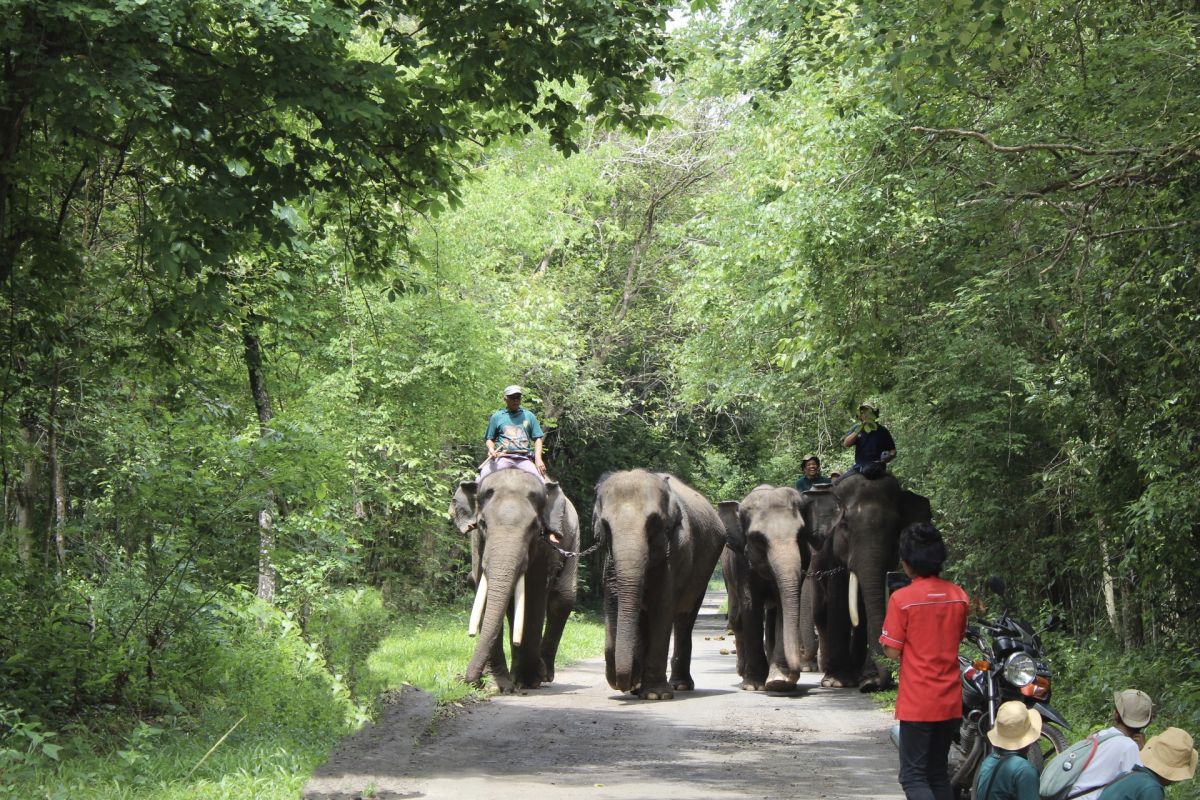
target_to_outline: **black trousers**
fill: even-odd
[[[959,723],[959,717],[950,720],[935,722],[900,722],[899,745],[899,781],[908,800],[954,800],[947,768],[948,752]]]

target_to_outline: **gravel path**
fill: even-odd
[[[304,800],[435,798],[439,800],[535,800],[542,797],[628,800],[756,798],[902,798],[896,779],[896,754],[887,737],[892,720],[867,697],[854,691],[819,688],[820,674],[806,672],[801,681],[802,691],[789,697],[739,691],[733,655],[721,655],[720,649],[733,650],[732,636],[722,641],[726,623],[715,613],[725,593],[711,592],[697,625],[692,669],[698,688],[662,702],[639,701],[607,687],[602,659],[589,660],[558,671],[554,685],[520,695],[496,697],[435,718],[432,699],[417,690],[408,690],[382,713],[379,722],[344,741],[305,787]]]

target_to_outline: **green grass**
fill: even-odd
[[[353,729],[353,724],[333,728],[307,719],[290,719],[287,726],[257,725],[245,719],[209,757],[204,756],[242,715],[237,696],[216,699],[206,716],[181,718],[173,728],[160,721],[120,740],[79,737],[64,743],[61,760],[18,775],[0,773],[0,796],[36,800],[295,800],[313,770],[325,760],[334,744]],[[432,693],[445,704],[476,692],[455,679],[464,672],[475,642],[466,635],[467,609],[436,610],[418,619],[401,620],[401,628],[385,636],[360,669],[360,695],[368,697],[409,683]],[[560,665],[602,654],[603,626],[593,617],[577,613],[567,626],[557,660]]]
[[[386,636],[368,660],[366,683],[376,694],[408,684],[430,692],[442,703],[460,700],[476,691],[457,680],[465,670],[474,649],[475,641],[467,636],[468,614],[467,609],[442,610],[425,618],[410,630]],[[594,617],[575,612],[565,629],[556,661],[559,666],[603,654],[604,625]]]

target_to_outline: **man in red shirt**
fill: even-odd
[[[901,662],[895,716],[900,722],[899,749],[900,762],[899,779],[908,800],[953,800],[946,759],[961,717],[962,701],[957,650],[964,634],[969,604],[963,589],[939,577],[947,553],[940,533],[930,523],[916,523],[902,530],[899,545],[900,564],[913,583],[891,594],[880,640],[885,654]]]

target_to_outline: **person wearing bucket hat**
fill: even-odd
[[[1193,738],[1182,729],[1171,727],[1150,739],[1141,751],[1142,766],[1135,766],[1131,772],[1115,781],[1100,794],[1101,800],[1164,800],[1164,786],[1194,777],[1197,764],[1197,752],[1193,745]]]
[[[517,468],[534,475],[544,482],[546,470],[542,457],[542,449],[544,433],[535,415],[528,410],[521,407],[523,393],[520,385],[509,385],[504,391],[505,408],[495,412],[490,416],[485,438],[488,455],[487,459],[480,467],[479,480],[500,469]]]
[[[1080,800],[1096,800],[1103,789],[1122,775],[1142,764],[1140,750],[1145,742],[1142,731],[1151,721],[1153,709],[1152,699],[1144,692],[1133,688],[1113,693],[1114,708],[1112,714],[1113,725],[1094,734],[1098,743],[1094,753],[1080,774],[1071,790],[1071,797]]]
[[[801,492],[807,491],[817,485],[828,484],[831,482],[829,478],[820,475],[820,460],[818,456],[814,454],[807,454],[802,462],[803,475],[795,482],[795,488]]]
[[[974,794],[975,800],[1039,800],[1039,779],[1037,769],[1023,757],[1024,751],[1041,737],[1042,717],[1035,709],[1027,708],[1023,702],[1014,700],[1000,704],[992,729],[988,733],[988,739],[996,749],[981,765],[977,775]]]
[[[855,447],[854,465],[841,476],[841,480],[856,472],[861,472],[869,478],[882,477],[886,472],[886,464],[896,457],[897,449],[893,438],[887,428],[878,422],[879,408],[876,404],[865,399],[858,407],[858,421],[843,438],[843,447]]]

